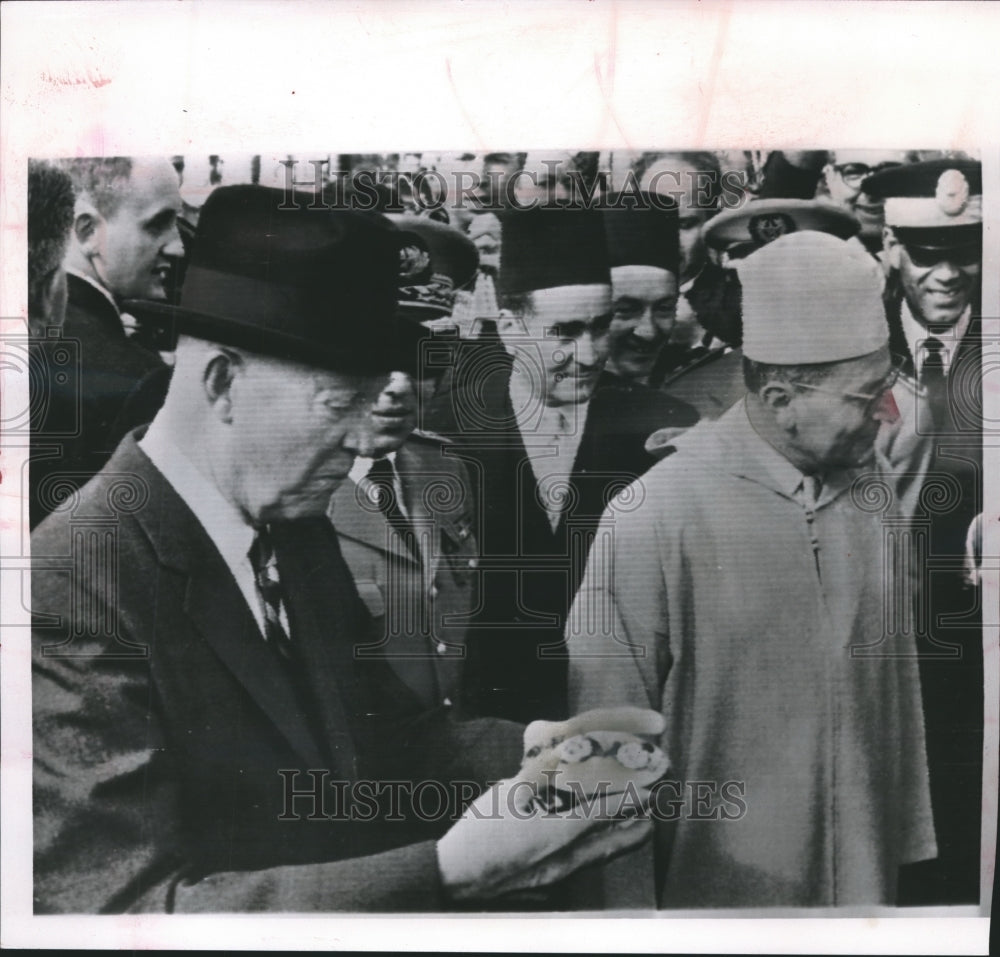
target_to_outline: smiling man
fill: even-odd
[[[921,511],[930,561],[945,566],[923,571],[920,639],[921,669],[935,817],[942,853],[937,861],[909,869],[904,876],[903,903],[971,903],[979,899],[983,713],[983,655],[979,599],[961,571],[967,533],[982,504],[982,337],[980,307],[983,229],[981,164],[968,159],[946,158],[906,165],[871,176],[863,183],[864,192],[885,202],[885,256],[890,267],[888,312],[893,346],[921,387],[913,411],[920,438],[928,449],[924,487],[953,489],[945,502],[928,495]]]
[[[912,160],[911,154],[905,151],[891,150],[837,150],[830,153],[829,162],[823,167],[821,183],[817,191],[819,195],[827,196],[835,204],[845,209],[857,219],[860,225],[859,239],[869,251],[874,253],[881,251],[884,221],[884,211],[882,199],[868,194],[864,188],[864,181],[874,174],[899,167]]]
[[[56,395],[45,428],[58,445],[54,455],[43,449],[32,461],[32,480],[42,509],[35,518],[58,504],[57,488],[79,487],[105,464],[124,434],[135,423],[129,420],[129,402],[149,376],[162,374],[163,363],[159,356],[129,338],[121,303],[128,298],[162,299],[171,256],[181,256],[182,246],[176,222],[181,206],[178,175],[168,160],[110,157],[72,159],[59,164],[72,178],[77,197],[66,263],[68,299],[63,335],[77,357],[79,377],[73,388]]]
[[[609,331],[609,370],[627,379],[647,384],[657,359],[669,339],[676,320],[680,260],[678,210],[666,197],[656,197],[656,203],[647,195],[640,193],[633,208],[608,208],[603,211],[611,268],[613,316]]]
[[[895,903],[899,865],[935,856],[919,685],[912,635],[902,636],[894,656],[865,653],[882,640],[885,576],[882,511],[868,510],[855,482],[873,467],[875,434],[898,416],[890,390],[895,379],[876,263],[867,254],[832,236],[806,231],[783,236],[747,257],[742,272],[746,398],[713,423],[701,424],[677,441],[677,451],[609,506],[568,627],[571,707],[639,701],[661,709],[667,721],[663,745],[672,758],[678,794],[697,781],[703,796],[657,823],[656,863],[641,855],[605,871],[603,906],[712,907],[823,906]],[[726,783],[746,801],[741,814],[725,804]]]
[[[614,313],[607,241],[601,211],[566,206],[509,212],[503,219],[498,332],[504,349],[469,341],[459,353],[451,390],[435,399],[433,422],[469,464],[477,507],[482,599],[469,624],[464,682],[466,705],[475,713],[525,720],[563,717],[566,711],[566,655],[561,635],[595,527],[609,497],[643,473],[656,459],[645,451],[645,438],[659,427],[692,425],[698,417],[691,407],[606,371]]]

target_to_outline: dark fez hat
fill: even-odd
[[[668,197],[643,193],[627,193],[609,197],[608,207],[601,210],[607,239],[610,266],[643,265],[656,267],[677,274],[680,262],[679,241],[679,215],[676,203]]]
[[[173,326],[175,332],[336,371],[369,374],[415,369],[420,328],[395,319],[400,259],[400,231],[382,215],[355,211],[310,208],[313,197],[258,186],[240,185],[214,190],[202,209],[178,306],[138,300],[125,305],[135,315]]]
[[[885,221],[902,243],[938,250],[974,245],[982,242],[982,167],[978,161],[955,158],[945,158],[904,165],[885,170],[863,180],[862,190],[872,198],[884,200]]]
[[[601,284],[611,286],[607,248],[601,211],[569,206],[537,206],[532,208],[512,210],[502,216],[501,256],[499,282],[501,295],[516,295],[542,289],[571,285]]]
[[[450,316],[454,306],[456,292],[474,280],[478,269],[479,257],[475,244],[458,229],[423,216],[408,214],[388,214],[387,218],[393,222],[401,232],[400,243],[400,270],[398,294],[398,316],[417,322]]]

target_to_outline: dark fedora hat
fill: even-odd
[[[140,318],[171,327],[169,331],[337,371],[368,374],[415,370],[421,327],[396,319],[401,232],[381,214],[341,209],[310,208],[313,199],[259,186],[241,185],[216,189],[204,204],[191,250],[178,306],[142,300],[126,301],[124,309]]]

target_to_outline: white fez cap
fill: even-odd
[[[780,237],[744,259],[738,268],[742,291],[743,353],[750,360],[777,365],[796,365],[840,361],[867,355],[885,346],[889,338],[877,261],[857,245],[819,231],[802,231]]]

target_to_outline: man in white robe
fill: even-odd
[[[645,849],[579,883],[581,905],[610,907],[742,907],[894,904],[899,865],[935,856],[919,683],[912,639],[892,630],[886,611],[895,606],[886,554],[896,508],[892,476],[879,470],[872,452],[877,431],[895,418],[887,325],[872,261],[838,238],[814,232],[784,236],[747,258],[742,278],[747,395],[718,421],[698,426],[676,442],[676,452],[637,481],[606,511],[568,626],[571,710],[627,702],[661,709],[667,722],[662,742],[673,764],[653,811],[658,819],[655,854]]]

